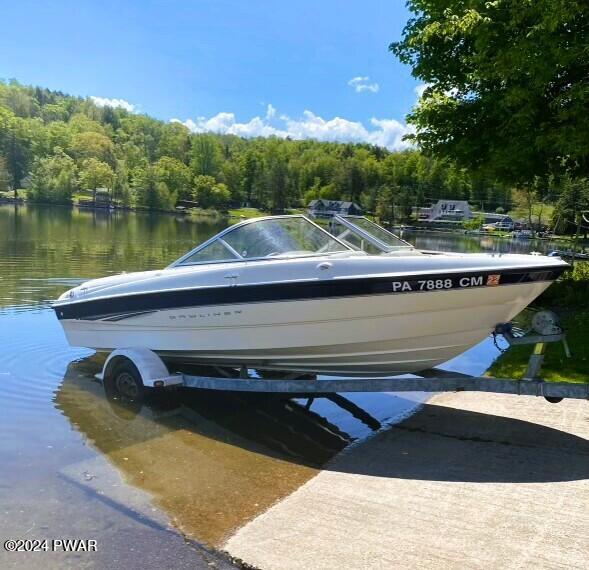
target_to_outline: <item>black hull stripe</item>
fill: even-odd
[[[102,319],[119,320],[138,313],[177,308],[237,304],[274,301],[289,301],[385,294],[399,294],[519,284],[555,280],[565,269],[559,267],[542,270],[503,270],[421,275],[379,277],[314,281],[297,283],[292,282],[271,284],[228,286],[143,293],[84,301],[77,301],[63,305],[56,305],[54,309],[59,319],[84,319],[91,320]]]

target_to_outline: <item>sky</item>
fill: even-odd
[[[390,42],[398,39],[409,16],[404,0],[299,0],[295,2],[262,0],[71,1],[0,0],[0,78],[46,87],[79,96],[92,96],[98,105],[122,106],[134,112],[145,113],[165,121],[178,120],[195,132],[211,131],[248,136],[271,135],[373,143],[393,149],[406,146],[401,137],[408,132],[404,117],[416,101],[420,85],[387,49]]]

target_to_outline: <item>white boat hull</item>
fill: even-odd
[[[509,321],[547,288],[550,281],[495,286],[467,288],[393,295],[383,294],[285,301],[273,301],[163,309],[118,320],[61,319],[61,323],[70,345],[91,347],[101,351],[134,346],[147,347],[166,357],[187,361],[232,366],[245,365],[252,368],[304,371],[337,375],[390,375],[415,372],[436,366],[458,355],[487,337],[497,323]]]

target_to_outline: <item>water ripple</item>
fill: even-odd
[[[0,331],[0,343],[3,347],[0,353],[0,406],[6,410],[25,410],[39,412],[52,409],[51,402],[63,379],[67,367],[71,362],[93,353],[86,349],[73,348],[68,345],[53,312],[49,310],[22,310],[5,308]]]

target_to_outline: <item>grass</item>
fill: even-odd
[[[256,208],[250,208],[242,207],[244,208],[232,209],[229,210],[229,217],[234,218],[246,218],[246,219],[259,217],[269,215],[267,212],[264,212]]]
[[[544,362],[540,374],[544,380],[553,381],[581,383],[589,383],[589,311],[584,311],[562,318],[562,324],[567,335],[567,339],[572,355],[571,359],[566,357],[562,343],[551,343],[547,345]],[[500,378],[508,378],[521,379],[524,374],[534,345],[512,346],[496,360],[487,372],[489,375]]]
[[[589,383],[589,263],[577,263],[572,271],[568,271],[555,283],[533,304],[537,307],[549,307],[559,313],[572,355],[571,359],[566,357],[562,343],[552,343],[547,345],[545,358],[541,373],[542,378],[549,381],[565,381],[579,383]],[[487,373],[495,377],[521,379],[525,372],[533,346],[512,346],[495,361]]]
[[[535,223],[540,223],[550,225],[554,215],[555,206],[551,204],[535,203],[532,209],[532,221]],[[513,220],[528,220],[529,213],[527,207],[523,206],[519,207],[515,207],[507,213]]]
[[[0,191],[0,197],[5,198],[11,199],[14,198],[14,191],[10,190],[6,191]],[[17,193],[18,198],[26,199],[27,195],[27,191],[23,189],[19,189],[18,188]]]

